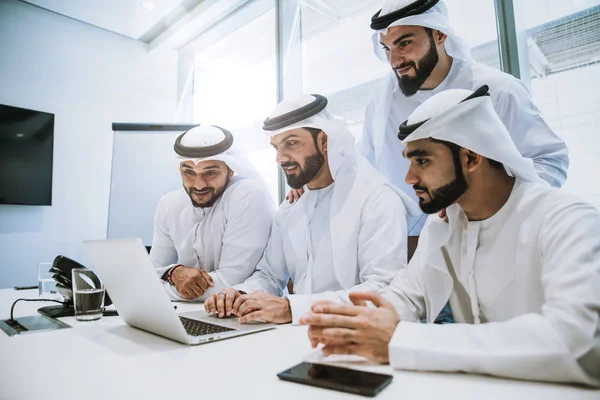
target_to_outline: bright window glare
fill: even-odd
[[[527,48],[521,48],[520,56],[528,57],[525,65],[530,67],[532,96],[548,123],[568,145],[570,164],[565,189],[575,194],[600,209],[600,181],[592,175],[597,169],[600,156],[597,128],[600,122],[600,39],[598,27],[600,18],[600,0],[529,0],[525,2],[518,2],[515,9],[518,30],[527,34]]]
[[[274,155],[269,154],[269,137],[262,132],[260,122],[266,118],[277,102],[277,89],[275,47],[275,13],[272,9],[228,35],[197,55],[195,59],[193,117],[195,122],[221,126],[233,132],[236,146],[246,153],[267,184],[275,203],[278,199],[277,168]]]

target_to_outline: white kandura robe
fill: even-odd
[[[310,311],[311,304],[318,300],[347,300],[349,291],[360,291],[377,290],[388,285],[397,271],[405,267],[407,258],[407,234],[406,209],[399,195],[387,186],[381,186],[370,195],[359,212],[351,217],[360,219],[357,242],[359,248],[348,248],[343,250],[356,253],[356,265],[343,265],[344,273],[348,278],[344,284],[336,277],[332,249],[331,237],[337,234],[332,231],[330,214],[335,182],[326,188],[319,190],[309,190],[297,201],[292,204],[284,202],[280,208],[274,222],[270,239],[264,256],[257,266],[256,272],[244,283],[234,288],[249,293],[261,288],[280,297],[290,276],[294,282],[294,294],[289,296],[292,313],[293,323],[297,324],[301,316]]]
[[[242,282],[252,274],[266,247],[274,214],[273,202],[262,184],[253,180],[234,176],[220,198],[210,208],[198,208],[193,206],[190,198],[183,188],[164,195],[160,200],[156,211],[154,235],[150,256],[159,276],[176,263],[189,267],[201,268],[209,273],[215,285],[197,300],[203,300],[209,295]],[[184,300],[173,286],[164,281],[164,287],[173,300]]]
[[[522,379],[600,385],[600,215],[594,207],[563,191],[536,184],[516,180],[513,191],[506,204],[492,217],[483,221],[469,222],[461,208],[455,204],[448,208],[449,224],[434,215],[429,218],[422,233],[417,250],[408,267],[398,274],[389,287],[382,291],[385,298],[393,303],[401,319],[389,346],[390,364],[397,369],[432,371],[462,371]],[[423,317],[432,322],[449,298],[456,323],[444,325],[418,323]]]
[[[454,58],[450,71],[444,81],[433,90],[420,90],[411,97],[404,96],[398,87],[395,71],[377,81],[373,88],[373,95],[366,109],[362,139],[357,146],[357,153],[363,154],[389,181],[417,200],[412,187],[404,182],[410,162],[401,156],[404,147],[397,136],[399,127],[418,106],[437,93],[450,89],[462,89],[475,90],[484,84],[489,86],[489,91],[495,110],[508,130],[518,150],[524,157],[533,159],[536,171],[540,177],[555,187],[560,187],[566,180],[568,164],[568,151],[565,143],[547,124],[542,117],[539,110],[532,101],[524,84],[512,76],[472,60]]]

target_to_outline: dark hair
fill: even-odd
[[[460,157],[459,155],[461,147],[454,143],[437,139],[431,138],[432,141],[446,146],[447,147],[448,147],[452,154],[457,174],[462,172],[461,171],[460,162]]]
[[[317,128],[304,127],[302,128],[310,132],[313,138],[315,145],[315,146],[318,150],[318,143],[317,138],[320,132],[322,132],[322,130]]]
[[[504,168],[503,164],[499,162],[488,158],[488,162],[492,168],[502,170],[504,170]]]
[[[453,156],[454,162],[460,164],[459,154],[461,147],[454,143],[446,141],[431,138],[432,141],[442,144],[449,148]],[[504,170],[503,164],[497,161],[487,158],[486,158],[489,164],[492,168],[500,170]]]
[[[433,39],[433,30],[432,28],[424,27],[425,30],[430,38],[431,39]]]

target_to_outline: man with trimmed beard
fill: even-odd
[[[205,309],[222,317],[233,315],[239,316],[242,323],[257,320],[279,323],[297,322],[316,299],[347,299],[348,290],[376,290],[388,285],[395,272],[405,267],[407,260],[407,232],[421,214],[416,203],[388,182],[364,158],[354,154],[354,138],[342,122],[327,111],[327,99],[319,95],[304,95],[279,104],[264,123],[263,129],[271,136],[271,143],[277,152],[277,161],[286,174],[288,184],[294,188],[306,187],[307,191],[301,199],[291,204],[284,202],[277,213],[265,253],[253,275],[243,283],[211,296],[205,303]],[[289,277],[294,283],[294,294],[281,298]]]
[[[591,205],[560,189],[552,188],[538,176],[532,161],[520,154],[497,114],[485,86],[476,91],[454,89],[437,94],[417,108],[400,128],[399,136],[406,147],[403,154],[411,163],[405,181],[414,188],[424,212],[435,213],[445,208],[449,216],[448,224],[436,216],[428,218],[421,234],[417,249],[407,268],[398,273],[389,287],[377,292],[350,293],[351,304],[317,302],[299,322],[310,326],[309,335],[313,348],[324,343],[323,354],[356,354],[404,370],[480,373],[518,379],[579,383],[600,387],[600,213]],[[448,300],[456,323],[440,325],[431,323]]]
[[[403,181],[409,166],[408,161],[398,156],[403,151],[403,145],[396,137],[398,126],[423,102],[437,93],[453,88],[473,90],[485,84],[489,86],[493,106],[522,155],[533,160],[537,175],[555,187],[560,187],[566,180],[568,164],[568,152],[565,144],[543,119],[538,108],[533,103],[523,82],[510,75],[477,62],[471,58],[469,45],[449,26],[447,6],[441,0],[388,0],[372,19],[373,43],[376,54],[391,65],[392,69],[388,75],[376,82],[372,91],[372,97],[366,108],[362,139],[357,148],[389,181],[408,193],[414,195],[411,187]]]
[[[267,243],[274,213],[273,203],[258,173],[233,145],[233,137],[229,131],[216,126],[197,126],[177,137],[174,147],[182,178],[183,188],[164,195],[160,200],[155,215],[154,234],[150,257],[164,283],[165,289],[173,300],[202,300],[212,293],[242,282],[251,275],[261,257]]]

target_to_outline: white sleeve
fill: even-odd
[[[271,227],[273,222],[274,208],[273,202],[265,191],[257,186],[248,191],[238,190],[228,201],[226,216],[227,222],[222,240],[221,256],[216,270],[208,274],[213,278],[214,287],[208,289],[200,299],[204,299],[213,293],[217,293],[224,289],[243,283],[254,271],[265,250],[270,235]]]
[[[546,301],[539,313],[528,313],[506,321],[481,324],[448,324],[442,325],[400,322],[389,345],[390,362],[394,368],[402,369],[432,371],[460,371],[493,375],[521,379],[562,382],[577,382],[600,387],[600,214],[588,204],[581,203],[565,206],[548,214],[541,229],[542,235],[539,240],[541,277]]]
[[[169,223],[168,225],[169,212],[166,198],[162,197],[159,201],[154,218],[154,231],[152,245],[150,253],[150,258],[156,269],[158,275],[161,277],[166,270],[177,263],[178,259],[177,250],[169,232]]]
[[[275,218],[271,229],[271,234],[265,251],[254,272],[244,283],[234,286],[234,289],[248,293],[261,289],[279,296],[283,295],[283,290],[289,279],[289,274],[283,250],[281,231],[279,223],[277,218]]]
[[[169,226],[168,222],[169,214],[167,198],[163,197],[159,200],[154,219],[154,231],[152,245],[150,253],[150,258],[155,268],[158,277],[161,278],[168,269],[177,264],[178,258],[177,250],[169,232]],[[185,301],[185,299],[179,295],[175,287],[171,285],[166,281],[162,281],[162,285],[169,296],[172,300]]]
[[[319,300],[327,300],[337,302],[349,302],[348,296],[350,292],[378,291],[389,284],[397,272],[405,268],[407,260],[407,233],[406,210],[402,201],[389,187],[383,187],[368,199],[361,216],[361,225],[358,238],[358,284],[347,290],[305,295],[289,295],[292,312],[292,323],[297,324],[301,316],[310,311],[311,304]]]
[[[543,118],[540,111],[533,102],[524,84],[519,80],[515,80],[500,92],[496,100],[495,108],[502,121],[507,128],[517,147],[523,156],[533,160],[536,171],[540,177],[555,187],[562,187],[567,177],[567,171],[569,164],[568,149],[563,140],[551,129]]]

